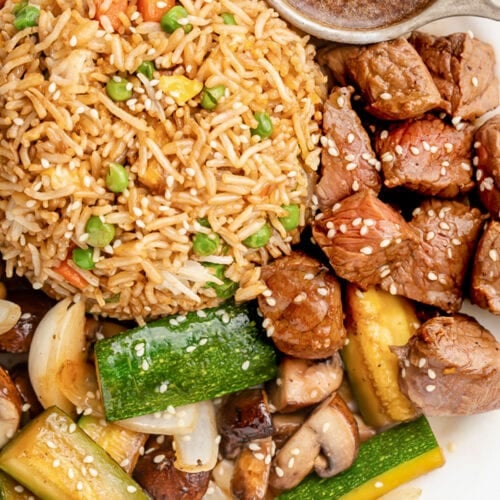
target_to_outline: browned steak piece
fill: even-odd
[[[346,198],[312,222],[313,237],[326,255],[337,275],[364,288],[378,284],[395,268],[407,261],[418,245],[418,237],[400,214],[394,209],[380,200],[372,191],[366,190]]]
[[[394,294],[402,295],[419,302],[437,307],[447,312],[456,312],[460,309],[463,298],[463,286],[467,270],[475,249],[484,218],[479,210],[456,201],[433,199],[425,200],[414,212],[414,216],[409,225],[416,233],[420,241],[416,249],[406,260],[404,265],[393,270],[381,283],[382,288]]]
[[[322,165],[321,179],[315,188],[321,210],[329,208],[342,199],[358,191],[365,189],[371,189],[376,193],[380,192],[381,182],[377,169],[380,169],[380,163],[376,158],[371,145],[370,139],[357,114],[351,107],[351,97],[354,90],[352,87],[334,87],[328,99],[325,103],[323,112]]]
[[[390,188],[401,186],[427,195],[451,198],[471,190],[475,186],[472,178],[471,153],[473,134],[473,127],[468,124],[459,130],[440,119],[427,114],[424,118],[405,122],[392,126],[378,134],[376,138],[376,149],[382,164],[385,185]]]
[[[399,380],[402,391],[427,416],[441,416],[468,415],[492,410],[500,407],[500,345],[493,335],[473,318],[462,314],[448,317],[444,316],[432,318],[422,325],[406,346],[392,348],[398,356],[401,370]]]
[[[493,49],[489,44],[471,37],[468,33],[456,33],[446,36],[435,36],[421,32],[414,32],[409,39],[429,69],[444,101],[445,110],[454,117],[470,120],[482,115],[499,104],[498,82],[494,75],[495,57]]]
[[[477,165],[476,176],[478,183],[478,189],[480,200],[484,206],[495,219],[500,220],[500,115],[496,115],[484,123],[476,132],[474,144],[476,156],[473,161]]]
[[[343,346],[346,334],[343,324],[343,317],[340,285],[336,277],[320,262],[300,252],[294,252],[290,255],[280,258],[262,268],[261,275],[269,290],[269,294],[259,296],[259,307],[264,317],[264,326],[278,349],[291,356],[308,359],[322,359],[330,356]]]
[[[491,221],[487,226],[478,244],[473,265],[470,297],[472,302],[486,309],[495,314],[500,314],[500,222],[496,221]]]
[[[441,107],[441,97],[429,71],[418,54],[409,42],[404,37],[395,40],[369,45],[364,47],[336,48],[322,54],[321,60],[331,68],[335,79],[340,82],[348,82],[354,84],[360,91],[366,104],[366,110],[379,118],[390,120],[401,120],[419,116],[430,110]]]

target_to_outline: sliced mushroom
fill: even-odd
[[[134,477],[137,481],[153,498],[158,499],[195,500],[201,500],[208,487],[210,472],[187,473],[174,468],[175,453],[170,436],[152,436],[146,444],[146,453],[140,457],[134,470]]]
[[[218,412],[218,426],[221,437],[221,442],[220,451],[224,457],[234,459],[239,455],[243,445],[253,440],[265,438],[272,435],[273,430],[266,392],[262,389],[247,389],[227,397]]]
[[[351,466],[357,456],[359,445],[359,436],[357,424],[351,412],[339,395],[335,394],[318,406],[301,427],[285,444],[276,454],[271,469],[269,483],[275,490],[287,490],[297,485],[313,470],[321,477],[331,477],[341,472]]]
[[[18,429],[20,424],[22,409],[22,403],[21,398],[7,371],[2,367],[0,367],[0,448],[7,443]]]
[[[339,354],[335,353],[332,357],[325,360],[318,361],[285,357],[280,364],[278,378],[269,385],[269,396],[270,402],[276,411],[285,412],[295,411],[300,408],[318,403],[322,401],[339,388],[342,382],[343,374],[342,362]]]
[[[236,461],[231,483],[231,491],[233,498],[244,500],[261,500],[265,498],[268,485],[268,481],[272,457],[272,450],[273,446],[272,437],[268,437],[263,439],[251,441],[241,452]]]
[[[280,413],[275,413],[272,415],[273,429],[273,440],[277,448],[281,448],[284,444],[301,426],[307,417],[305,410],[299,410],[298,412],[282,414]]]

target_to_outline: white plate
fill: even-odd
[[[446,465],[399,488],[401,500],[409,497],[414,487],[422,490],[420,500],[492,500],[500,498],[500,410],[468,417],[429,418],[430,422],[445,455]],[[500,77],[500,22],[468,17],[458,17],[435,22],[424,29],[435,34],[447,34],[459,31],[471,31],[477,38],[492,44],[495,49],[497,61],[496,72]],[[495,316],[475,306],[465,303],[463,311],[474,316],[500,340],[500,316]]]

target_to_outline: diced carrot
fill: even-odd
[[[142,17],[143,21],[148,21],[159,22],[162,16],[175,5],[175,0],[137,0],[137,8]]]
[[[68,264],[67,259],[61,263],[58,267],[54,268],[54,271],[61,275],[66,281],[75,287],[79,289],[84,289],[88,284],[87,280],[82,276]]]
[[[114,29],[117,30],[122,24],[118,14],[122,13],[126,13],[128,5],[128,0],[111,0],[111,2],[104,0],[94,0],[96,8],[96,19],[100,21],[103,16],[106,16],[109,20]]]

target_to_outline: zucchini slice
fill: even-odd
[[[277,366],[275,350],[263,337],[256,321],[256,315],[247,304],[239,306],[230,303],[222,306],[158,320],[110,338],[98,341],[95,346],[96,363],[100,387],[107,420],[113,421],[161,411],[171,406],[175,407],[210,399],[264,382],[276,376]]]
[[[35,498],[32,492],[28,490],[18,482],[0,470],[0,500],[34,500]]]
[[[327,499],[356,500],[374,500],[402,484],[444,464],[444,457],[426,418],[422,416],[416,420],[401,424],[377,435],[360,445],[358,457],[352,466],[342,473],[331,478],[322,479],[315,475],[310,475],[295,488],[280,495],[279,500]]]
[[[113,498],[145,500],[149,498],[139,485],[98,445],[66,414],[56,407],[50,407],[25,426],[0,452],[0,469],[44,500]]]

